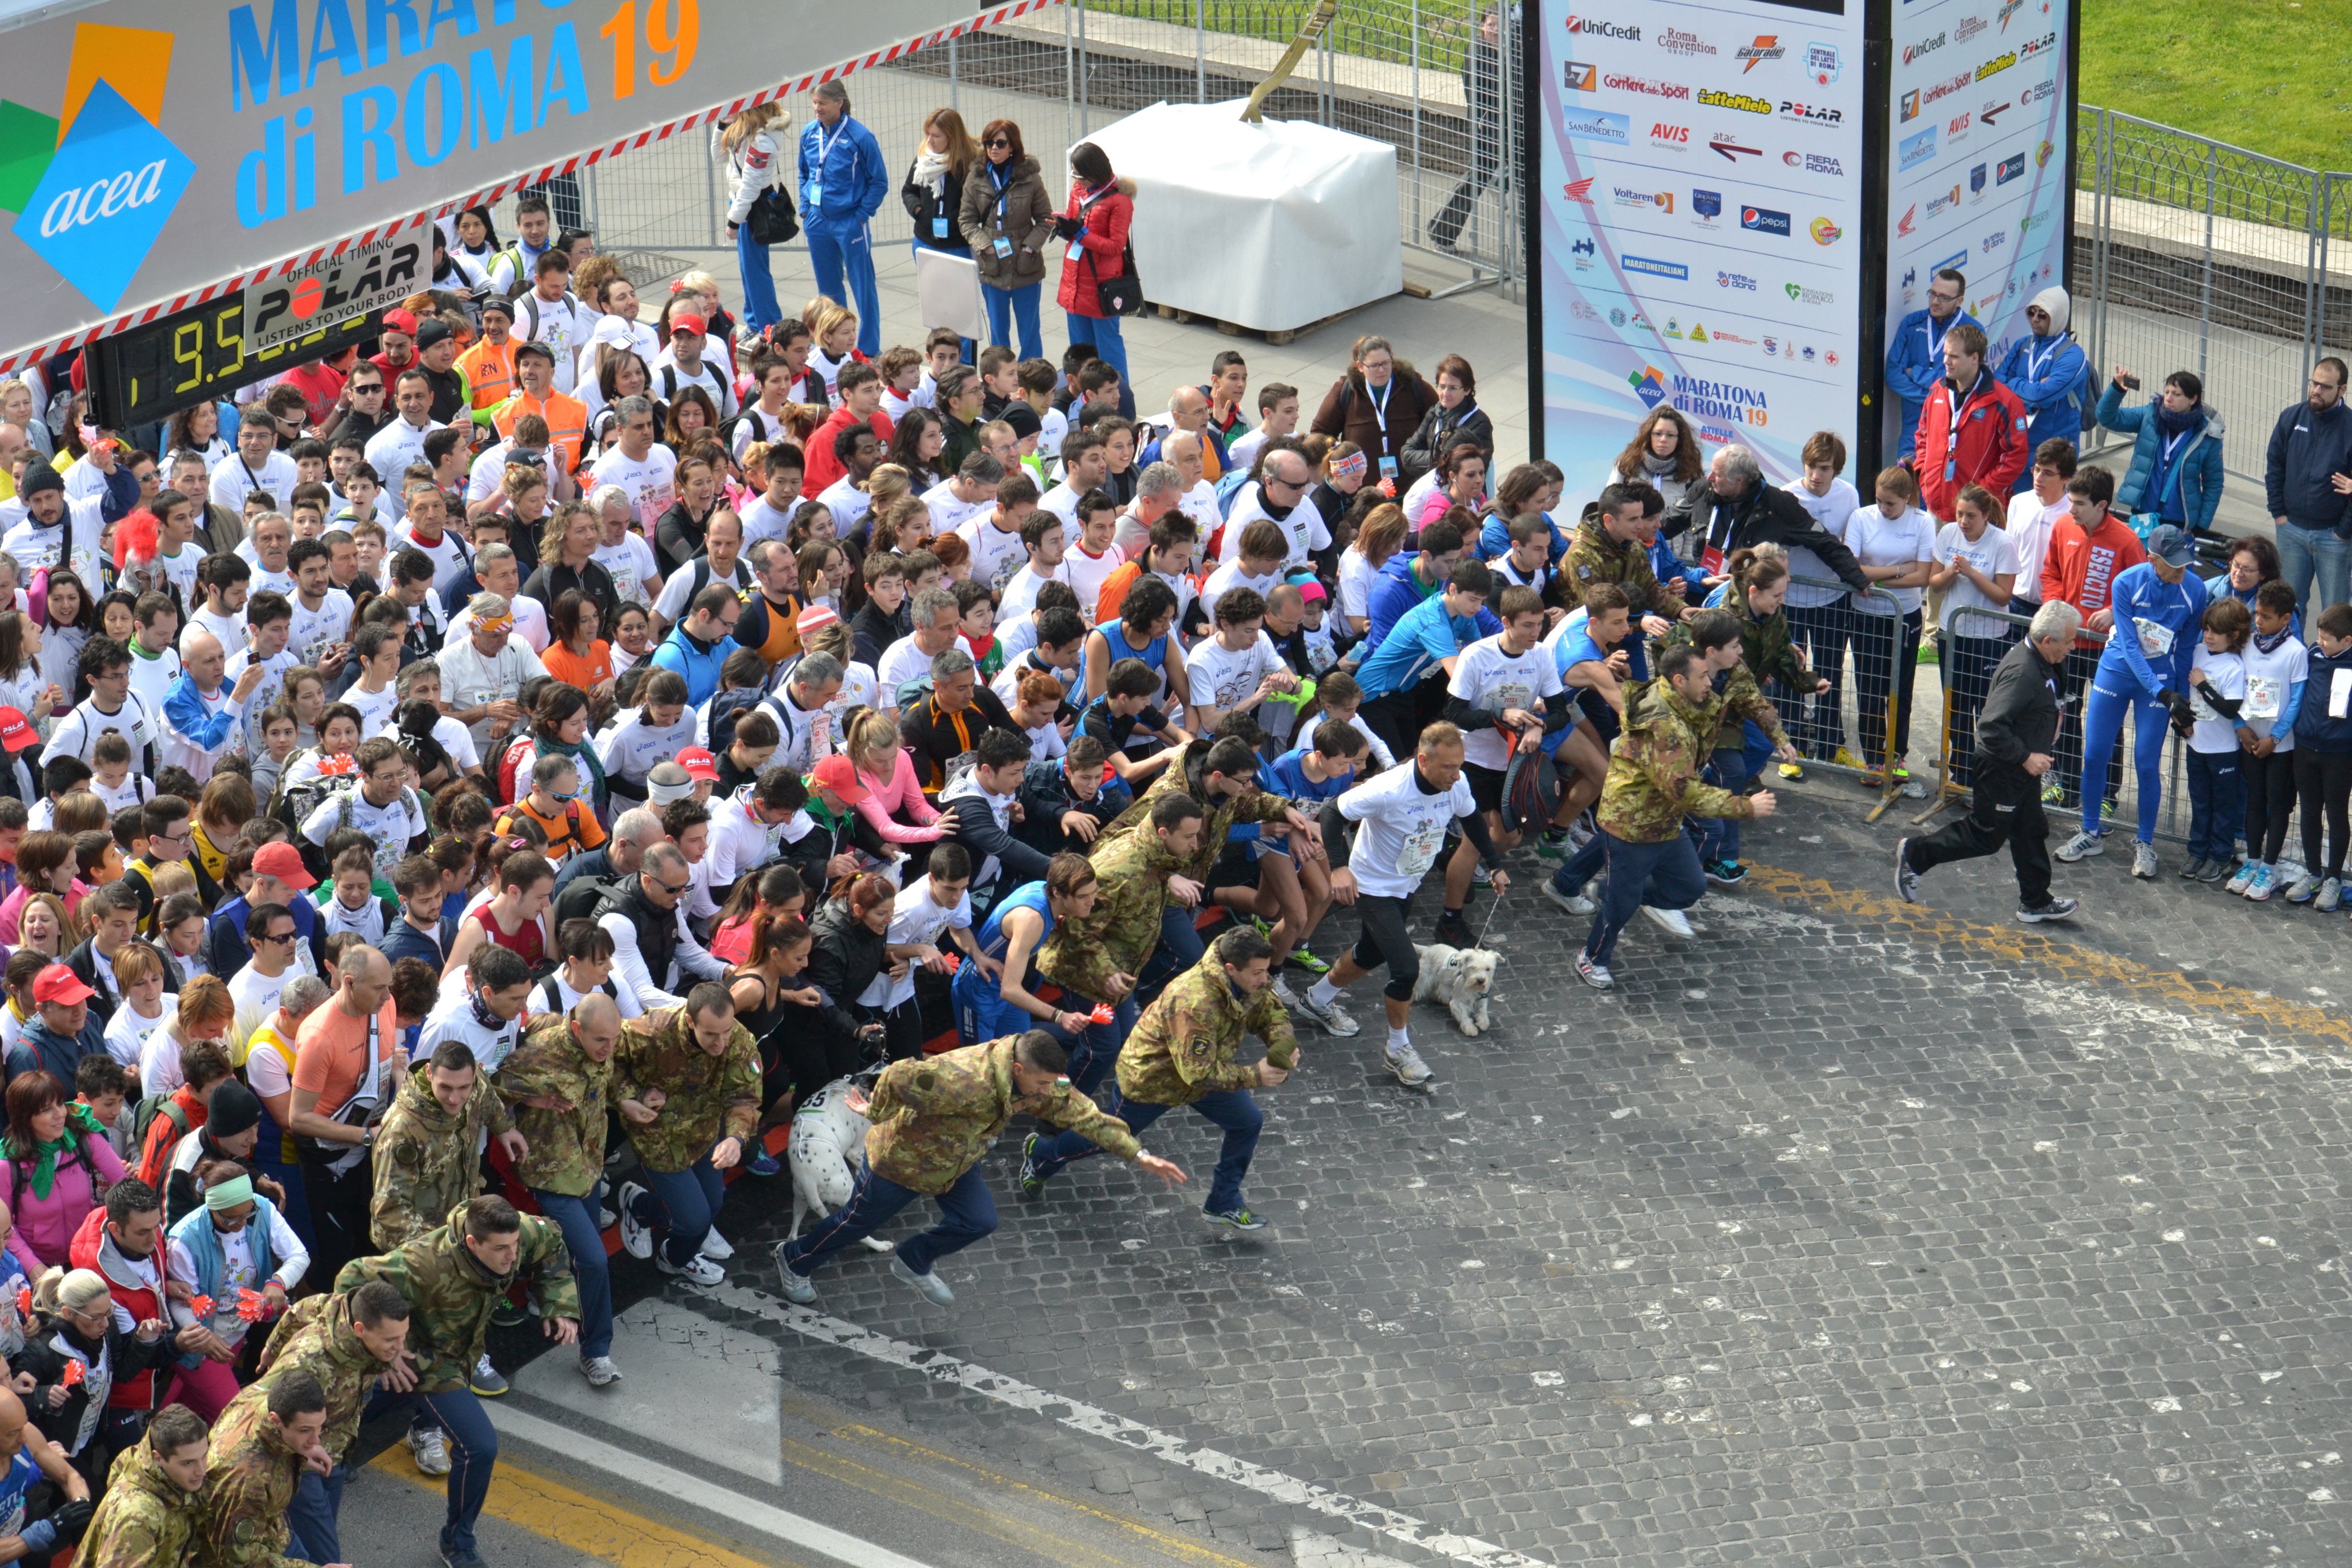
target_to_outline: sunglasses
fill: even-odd
[[[257,939],[261,942],[291,943],[297,940],[297,932],[289,931],[286,932],[264,934]]]
[[[691,886],[690,882],[686,884],[672,885],[663,881],[657,884],[668,894],[674,897],[682,896]]]
[[[988,149],[1003,149],[1009,150],[1012,145],[1011,142],[1007,139],[1000,137],[990,141],[985,144]]]

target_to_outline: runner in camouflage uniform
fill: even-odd
[[[929,1057],[895,1062],[884,1071],[864,1110],[872,1123],[866,1137],[867,1162],[846,1205],[798,1238],[778,1245],[776,1257],[786,1299],[803,1305],[815,1300],[810,1276],[827,1258],[874,1232],[919,1195],[938,1198],[942,1223],[898,1246],[891,1272],[939,1306],[952,1303],[952,1294],[933,1270],[935,1261],[986,1237],[998,1226],[994,1202],[977,1166],[1016,1111],[1080,1133],[1096,1145],[1175,1183],[1187,1179],[1177,1165],[1144,1152],[1128,1129],[1076,1091],[1063,1073],[1067,1064],[1064,1047],[1040,1029]]]
[[[1204,815],[1197,801],[1173,792],[1158,797],[1145,829],[1095,847],[1089,859],[1096,875],[1097,896],[1089,912],[1062,919],[1038,952],[1037,972],[1085,1003],[1108,1003],[1114,1009],[1112,1048],[1097,1052],[1086,1038],[1069,1076],[1082,1093],[1090,1095],[1116,1060],[1116,1043],[1133,1028],[1139,1010],[1134,985],[1160,942],[1171,882],[1196,859]],[[1176,910],[1189,921],[1189,910]]]
[[[194,1560],[205,1568],[294,1568],[302,1559],[289,1556],[289,1509],[305,1468],[322,1473],[332,1466],[320,1442],[326,1410],[325,1394],[315,1377],[297,1371],[267,1386],[257,1384],[238,1394],[214,1426],[205,1490],[194,1531]]]
[[[479,1149],[486,1136],[496,1141],[512,1160],[528,1152],[525,1138],[515,1130],[504,1100],[477,1069],[473,1055],[462,1041],[449,1040],[437,1047],[429,1061],[411,1068],[382,1124],[374,1147],[372,1235],[377,1247],[386,1252],[440,1226],[449,1211],[483,1191]]]
[[[347,1294],[308,1296],[278,1321],[262,1352],[257,1385],[270,1385],[297,1370],[317,1378],[327,1397],[327,1412],[320,1441],[336,1468],[327,1477],[307,1470],[301,1478],[288,1520],[296,1539],[315,1563],[341,1560],[338,1525],[340,1501],[348,1479],[347,1460],[367,1405],[382,1380],[388,1400],[414,1386],[414,1360],[404,1347],[411,1317],[408,1303],[394,1287],[378,1279]]]
[[[599,1220],[613,1065],[623,1023],[616,1002],[600,992],[590,992],[567,1015],[549,1014],[535,1018],[493,1079],[530,1143],[529,1153],[516,1163],[516,1175],[530,1192],[541,1214],[559,1224],[570,1247],[582,1304],[580,1366],[593,1386],[606,1386],[620,1375],[609,1357],[613,1336],[610,1281]]]
[[[723,1172],[742,1161],[759,1123],[763,1074],[752,1036],[736,1018],[732,995],[721,982],[697,983],[684,1004],[647,1013],[624,1026],[612,1068],[610,1090],[646,1174],[646,1183],[624,1183],[618,1203],[623,1244],[635,1258],[656,1257],[660,1271],[713,1286],[726,1278],[718,1265],[734,1251],[714,1227],[725,1194]],[[669,1233],[656,1254],[654,1233],[666,1226]]]
[[[1244,1205],[1241,1191],[1264,1121],[1250,1089],[1280,1085],[1296,1068],[1297,1047],[1288,1013],[1271,990],[1273,945],[1253,929],[1226,931],[1200,963],[1172,982],[1144,1013],[1118,1057],[1118,1093],[1109,1112],[1137,1135],[1171,1110],[1188,1104],[1224,1131],[1223,1150],[1203,1211],[1211,1220],[1249,1231],[1265,1224]],[[1066,1163],[1097,1151],[1076,1131],[1046,1138],[1033,1133],[1025,1142],[1020,1184],[1032,1196]],[[1234,1060],[1238,1046],[1251,1033],[1267,1043],[1264,1062],[1245,1065]]]
[[[109,1473],[106,1494],[87,1528],[73,1561],[75,1568],[180,1568],[193,1551],[206,1475],[209,1438],[203,1420],[184,1405],[172,1405],[156,1414],[142,1439],[118,1454]],[[27,1552],[26,1561],[45,1558],[45,1554]]]

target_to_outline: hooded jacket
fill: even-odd
[[[2014,343],[1998,369],[1999,381],[2015,394],[2029,415],[2029,471],[2031,451],[2053,437],[2077,444],[2094,400],[2087,354],[2069,330],[2072,300],[2065,289],[2053,285],[2032,297],[2028,307],[2040,307],[2051,316],[2052,332],[2048,337],[2029,334]]]
[[[98,1008],[98,997],[92,997],[86,1010],[85,1023],[79,1034],[69,1039],[52,1031],[37,1007],[26,1022],[17,1042],[6,1054],[5,1077],[10,1080],[24,1071],[45,1070],[71,1092],[80,1061],[89,1055],[104,1054],[104,1024]]]
[[[142,1439],[118,1454],[110,1471],[105,1492],[73,1558],[73,1568],[152,1568],[181,1563],[186,1559],[198,1517],[203,1490],[189,1491],[166,1474],[150,1442]]]
[[[1090,913],[1060,921],[1039,951],[1037,966],[1041,974],[1089,1001],[1110,1001],[1108,977],[1116,972],[1139,976],[1160,940],[1169,877],[1185,874],[1189,862],[1167,850],[1147,816],[1139,831],[1117,837],[1108,833],[1098,838],[1090,858],[1097,878],[1097,894]],[[1221,851],[1225,842],[1221,832],[1215,846]]]
[[[1001,190],[986,162],[975,164],[963,182],[959,217],[982,283],[1004,290],[1041,285],[1045,272],[1045,246],[1053,237],[1055,212],[1036,159],[1024,156],[1006,165],[1006,179]],[[1002,236],[1012,243],[1012,254],[1000,256],[993,242]]]
[[[268,1392],[255,1384],[233,1399],[214,1426],[205,1488],[198,1507],[195,1558],[208,1568],[292,1568],[300,1560],[289,1557],[290,1526],[288,1512],[306,1465],[303,1458],[286,1444],[268,1413]]]
[[[2269,443],[2265,471],[2266,509],[2270,515],[2311,529],[2328,528],[2343,532],[2352,526],[2352,499],[2334,490],[2331,475],[2352,471],[2352,408],[2340,399],[2324,414],[2312,410],[2307,401],[2296,403],[2281,413]]]
[[[2224,484],[2223,421],[2209,401],[2197,405],[2202,420],[2179,444],[2165,468],[2164,490],[2178,491],[2183,521],[2191,531],[2210,529]],[[2107,428],[2137,437],[2129,466],[2116,490],[2114,510],[2127,516],[2141,512],[2164,514],[2166,496],[2150,492],[2165,438],[2156,416],[2157,403],[2124,409],[2122,387],[2110,383],[2097,404],[2097,422]]]
[[[1035,1097],[1022,1097],[1013,1080],[1012,1065],[1018,1037],[1009,1037],[929,1057],[897,1061],[884,1071],[872,1092],[866,1142],[867,1164],[876,1175],[926,1195],[944,1194],[975,1165],[1017,1112],[1025,1111],[1052,1126],[1075,1131],[1106,1152],[1132,1163],[1142,1151],[1125,1123],[1106,1114],[1065,1079]]]
[[[653,1122],[641,1126],[624,1121],[631,1142],[648,1170],[666,1174],[688,1170],[720,1139],[734,1137],[748,1146],[757,1129],[761,1102],[762,1074],[755,1042],[745,1024],[733,1022],[727,1047],[715,1058],[697,1041],[686,1006],[661,1008],[625,1022],[611,1067],[611,1095],[614,1103],[641,1099],[647,1090],[658,1088],[666,1097]]]
[[[429,1065],[420,1062],[408,1070],[379,1130],[373,1162],[372,1235],[377,1247],[388,1250],[435,1227],[440,1216],[479,1194],[482,1186],[478,1149],[485,1139],[513,1130],[504,1100],[489,1084],[488,1074],[477,1073],[463,1108],[455,1116],[444,1110],[433,1092]]]
[[[341,1464],[356,1435],[363,1408],[385,1366],[360,1342],[352,1320],[352,1298],[348,1294],[311,1294],[296,1302],[273,1327],[260,1358],[257,1386],[273,1387],[292,1370],[307,1371],[318,1379],[327,1396],[326,1423],[321,1434],[322,1447]]]
[[[806,973],[807,981],[821,989],[826,1003],[818,1010],[828,1025],[847,1037],[854,1037],[864,1021],[849,1008],[887,966],[887,934],[875,932],[856,914],[845,896],[828,900],[810,922],[814,940]]]
[[[500,1066],[493,1080],[530,1147],[526,1158],[517,1163],[517,1175],[529,1189],[584,1197],[601,1178],[605,1160],[613,1061],[594,1062],[572,1037],[569,1017],[552,1013],[535,1016],[523,1034],[521,1044]],[[571,1110],[549,1110],[523,1103],[534,1098],[552,1098],[571,1106]]]
[[[166,1318],[159,1289],[142,1281],[105,1228],[107,1216],[103,1207],[94,1209],[83,1219],[68,1249],[69,1267],[92,1270],[107,1279],[114,1300],[131,1314],[134,1322]],[[146,1410],[153,1408],[152,1368],[128,1374],[119,1369],[109,1403],[111,1408]],[[167,1248],[159,1232],[153,1259],[160,1280],[167,1274]]]

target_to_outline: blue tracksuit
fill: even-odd
[[[1368,631],[1354,654],[1360,661],[1370,658],[1397,622],[1418,605],[1443,593],[1442,584],[1424,593],[1412,572],[1419,554],[1402,551],[1389,559],[1367,596]],[[1477,618],[1481,636],[1499,635],[1503,627],[1491,610],[1482,608]]]
[[[799,141],[797,162],[803,220],[818,292],[853,307],[859,316],[858,350],[869,359],[880,354],[880,308],[871,246],[870,222],[888,194],[890,178],[876,137],[846,112],[830,129],[813,117]]]
[[[1886,389],[1899,399],[1901,407],[1900,458],[1908,459],[1913,454],[1919,418],[1927,395],[1945,374],[1941,342],[1950,325],[1962,321],[1982,326],[1964,310],[1939,326],[1924,308],[1908,314],[1889,340],[1885,365]]]
[[[1997,372],[1997,379],[2017,395],[2030,414],[2029,449],[2037,449],[2046,439],[2058,438],[2078,445],[2086,409],[2093,405],[2089,367],[2085,353],[2069,331],[2049,338],[2029,335],[2016,342]],[[2032,485],[2031,464],[2017,480],[2012,493],[2021,493]]]
[[[2134,728],[2133,760],[2137,782],[2138,842],[2152,842],[2160,797],[2162,749],[2169,712],[2157,699],[2161,690],[2187,691],[2209,595],[2204,581],[2191,570],[2177,584],[2163,583],[2152,563],[2143,562],[2115,576],[2109,601],[2116,619],[2091,684],[2084,709],[2084,779],[2103,777],[2128,712]],[[2084,788],[2083,831],[2098,834],[2102,804],[2098,789]],[[2150,655],[2143,639],[2164,643],[2168,637],[2169,648]]]

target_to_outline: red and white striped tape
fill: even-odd
[[[236,291],[272,275],[283,275],[397,232],[472,206],[490,205],[517,191],[688,131],[732,117],[748,107],[807,90],[818,83],[890,62],[922,48],[978,31],[1064,0],[1013,0],[971,18],[768,89],[680,119],[600,148],[372,228],[336,244],[296,254],[199,290],[182,295],[0,358],[0,375],[7,375],[107,336]]]

